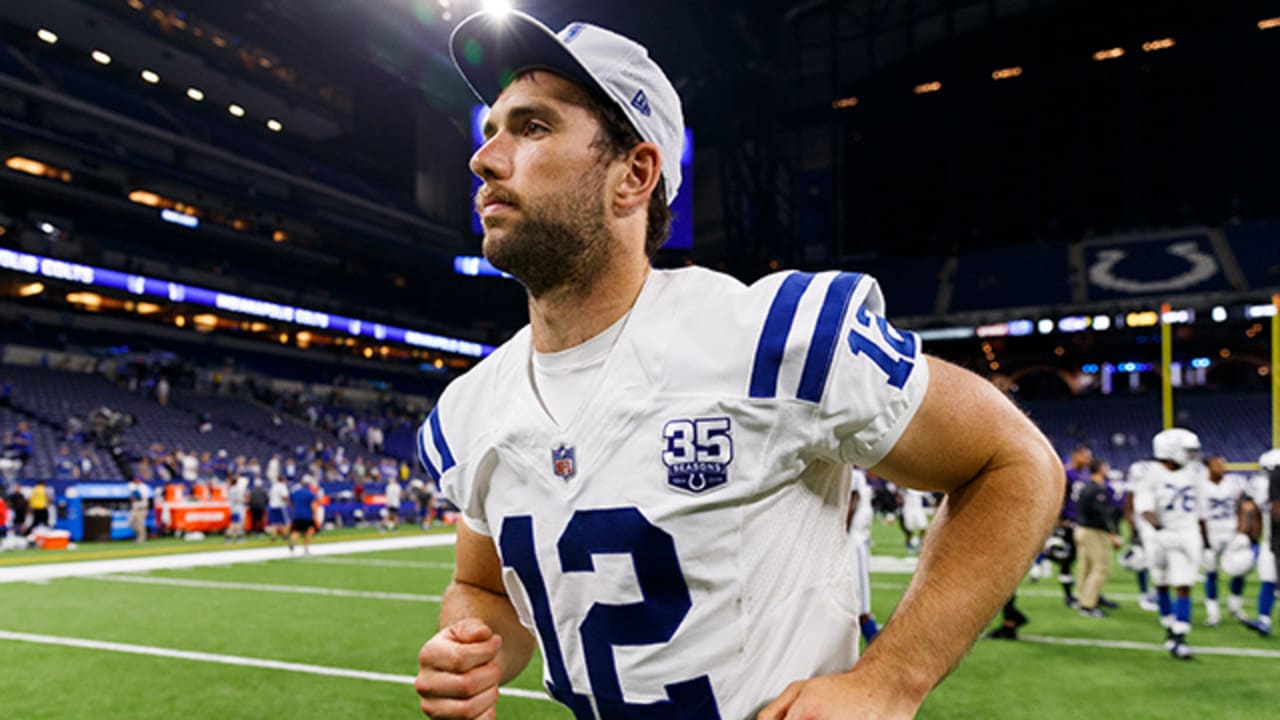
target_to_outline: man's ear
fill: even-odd
[[[629,210],[639,207],[647,207],[651,195],[661,177],[662,157],[656,145],[648,142],[643,142],[634,147],[625,158],[627,164],[615,190],[615,203],[620,210]]]

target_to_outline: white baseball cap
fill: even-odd
[[[455,28],[449,41],[453,62],[474,93],[487,105],[492,105],[506,86],[525,70],[544,69],[561,75],[612,101],[622,110],[642,139],[655,144],[661,151],[667,203],[673,202],[681,183],[680,161],[684,150],[684,124],[679,95],[663,71],[649,56],[646,48],[623,36],[591,24],[575,22],[556,33],[534,18],[517,10],[502,13],[478,12],[468,17]]]

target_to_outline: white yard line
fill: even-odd
[[[335,597],[388,600],[430,603],[440,603],[442,596],[417,594],[354,590],[337,588],[221,581],[208,581],[178,578],[137,575],[97,575],[85,577],[89,580],[224,590],[233,590],[313,595]]]
[[[918,563],[918,558],[914,557],[873,556],[870,563],[870,572],[884,574],[914,574]]]
[[[1018,640],[1036,643],[1067,646],[1144,651],[1166,653],[1166,648],[1160,644],[1049,636],[1018,634]],[[1260,649],[1221,647],[1204,647],[1191,644],[1194,654],[1276,659],[1280,659],[1280,651]]]
[[[1031,597],[1060,598],[1064,595],[1061,590],[1047,587],[1043,589],[1031,588],[1018,588],[1017,597]],[[874,590],[900,590],[906,587],[906,582],[872,582],[870,587]],[[1135,603],[1140,599],[1140,595],[1135,593],[1108,593],[1105,598],[1112,600],[1131,602]]]
[[[382,682],[400,685],[412,685],[416,678],[406,675],[399,675],[230,655],[226,655],[67,637],[13,632],[0,630],[0,640],[86,649],[246,667]],[[544,693],[516,688],[501,688],[500,693],[507,696],[551,701]]]
[[[329,557],[314,557],[304,560],[309,563],[396,568],[419,569],[445,569],[452,570],[456,565],[451,562],[407,561],[376,559],[364,559]]]
[[[284,545],[271,547],[237,550],[211,551],[94,561],[68,562],[0,568],[0,583],[44,580],[65,577],[79,577],[128,572],[137,572],[272,561],[293,557]],[[326,556],[452,545],[457,540],[453,534],[438,535],[421,535],[330,543],[318,543],[311,547],[312,556]]]

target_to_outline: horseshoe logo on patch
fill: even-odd
[[[1183,258],[1190,264],[1186,271],[1176,276],[1160,280],[1142,281],[1119,277],[1114,273],[1115,266],[1130,254],[1124,250],[1113,248],[1100,251],[1094,263],[1089,267],[1088,276],[1090,283],[1101,288],[1129,294],[1155,294],[1189,289],[1217,275],[1219,270],[1217,262],[1213,256],[1202,251],[1193,240],[1171,244],[1165,250],[1167,254]]]

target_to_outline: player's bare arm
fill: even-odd
[[[421,697],[421,709],[432,718],[473,718],[492,711],[498,695],[498,686],[513,679],[528,664],[536,645],[535,639],[520,623],[501,582],[501,564],[491,539],[460,525],[457,534],[455,576],[444,595],[440,618],[440,631],[424,645],[419,654],[419,672],[415,687]]]
[[[1248,495],[1242,495],[1238,510],[1238,532],[1247,536],[1252,543],[1259,543],[1262,525],[1260,508]]]
[[[963,369],[929,357],[930,385],[920,408],[896,446],[873,471],[901,486],[948,493],[923,547],[918,570],[889,624],[850,673],[794,683],[759,715],[760,719],[851,717],[849,708],[864,708],[862,717],[909,717],[962,657],[982,628],[1008,598],[1053,526],[1064,489],[1064,471],[1051,446],[1034,425],[989,383]]]

